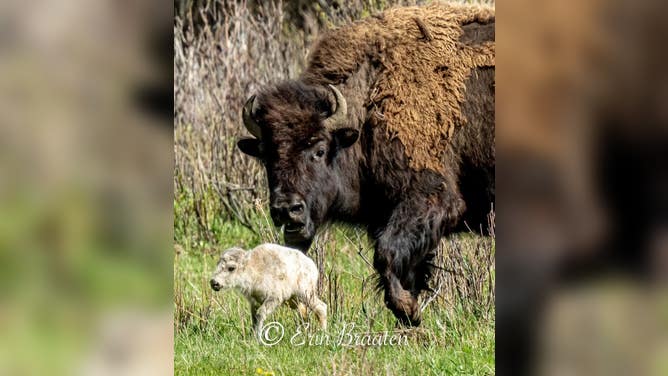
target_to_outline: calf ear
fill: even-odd
[[[246,138],[238,141],[237,144],[238,148],[244,153],[253,157],[257,158],[261,158],[262,154],[262,145],[260,140],[253,138]]]
[[[357,140],[359,136],[359,131],[352,128],[342,128],[334,131],[333,136],[335,140],[338,147],[341,148],[346,148],[352,146]]]

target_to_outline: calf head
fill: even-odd
[[[239,248],[231,248],[223,252],[219,260],[215,271],[210,281],[211,288],[216,291],[237,286],[241,284],[244,270],[249,258],[249,252]]]

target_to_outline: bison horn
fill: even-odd
[[[328,85],[332,91],[335,97],[336,103],[336,109],[334,113],[323,122],[326,129],[332,130],[338,128],[340,125],[345,123],[347,119],[347,105],[345,97],[342,94],[336,87],[332,85]]]
[[[258,139],[261,139],[261,129],[253,117],[255,104],[255,94],[248,99],[243,108],[242,113],[244,125],[251,134]]]

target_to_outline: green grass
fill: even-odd
[[[347,228],[333,227],[327,230],[308,254],[321,264],[321,299],[328,305],[329,345],[293,345],[289,339],[299,330],[307,330],[298,315],[286,306],[279,308],[266,322],[277,321],[285,327],[285,334],[282,342],[270,347],[259,344],[251,333],[249,308],[244,298],[234,291],[212,292],[207,283],[217,260],[219,250],[238,245],[250,248],[262,242],[260,236],[231,220],[216,222],[215,240],[219,245],[215,246],[192,240],[196,235],[191,226],[180,223],[176,228],[176,243],[181,246],[174,259],[175,313],[175,373],[181,375],[287,375],[300,374],[333,375],[381,374],[466,375],[489,375],[494,373],[494,321],[493,300],[486,309],[479,308],[484,304],[464,304],[475,297],[453,288],[448,288],[429,304],[423,313],[423,323],[420,328],[411,330],[397,328],[395,319],[382,303],[382,296],[374,290],[374,271],[367,262],[372,256],[372,249],[361,232]],[[405,336],[401,346],[341,346],[338,341],[343,325],[355,324],[355,333],[387,333]],[[486,240],[473,236],[464,236],[456,241],[473,250],[466,256],[475,257],[475,245]],[[324,338],[322,333],[311,328],[318,326],[312,314],[308,323],[314,341]],[[472,259],[461,265],[479,265]]]

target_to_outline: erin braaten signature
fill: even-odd
[[[343,347],[378,346],[405,346],[408,342],[407,335],[403,333],[389,332],[385,331],[379,332],[355,332],[355,323],[345,323],[337,332],[329,333],[320,331],[310,332],[308,324],[297,328],[297,331],[290,337],[289,341],[292,346],[339,346]],[[285,332],[279,322],[273,322],[266,325],[265,328],[272,328],[272,332],[262,333],[260,340],[264,345],[272,346],[282,341]]]

